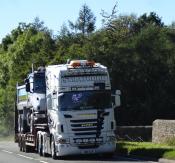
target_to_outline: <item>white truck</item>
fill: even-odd
[[[53,159],[60,156],[83,154],[98,154],[96,153],[112,154],[115,150],[116,145],[115,140],[115,130],[114,107],[120,106],[120,91],[118,90],[114,96],[115,103],[112,102],[110,78],[106,67],[98,63],[92,61],[82,60],[74,60],[67,64],[47,66],[45,70],[40,70],[29,75],[28,79],[26,81],[26,86],[17,86],[18,93],[19,92],[26,87],[27,92],[26,99],[23,98],[23,101],[19,101],[20,97],[19,93],[17,94],[16,117],[17,117],[15,130],[20,149],[24,151],[28,151],[29,147],[38,151],[39,154],[44,156],[50,153]],[[28,129],[24,131],[19,129],[23,128],[27,127]],[[26,124],[22,122],[26,120]]]

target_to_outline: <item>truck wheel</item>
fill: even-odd
[[[54,138],[52,138],[51,145],[51,155],[53,159],[56,159],[56,155],[55,148]]]
[[[39,154],[41,156],[43,156],[42,149],[42,147],[40,147]]]
[[[38,152],[41,157],[43,153],[41,152],[43,152],[42,141],[40,142],[39,140],[38,147]]]
[[[109,153],[105,153],[102,155],[106,158],[113,158],[114,154],[113,152]]]
[[[26,145],[25,146],[25,151],[27,154],[30,150],[30,146]]]
[[[25,152],[25,141],[23,136],[22,141],[22,152]]]
[[[22,140],[20,136],[19,143],[19,150],[22,151]]]
[[[45,157],[46,157],[46,152],[45,154],[44,147],[42,151],[42,156]]]
[[[43,157],[48,157],[48,153],[45,152],[43,147],[43,154],[42,152]]]
[[[48,153],[45,152],[45,145],[43,140],[42,142],[42,156],[44,157],[48,157]]]

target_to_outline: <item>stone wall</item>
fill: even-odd
[[[156,120],[153,122],[152,131],[152,142],[157,143],[162,143],[166,141],[166,140],[170,138],[175,137],[175,120]]]

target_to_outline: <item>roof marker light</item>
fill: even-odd
[[[72,60],[69,65],[74,68],[78,67],[82,67],[80,66],[84,67],[88,66],[86,67],[90,66],[88,67],[92,67],[96,64],[95,63],[94,61],[82,60]]]

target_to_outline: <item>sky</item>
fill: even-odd
[[[83,4],[87,4],[96,17],[96,28],[99,29],[102,25],[102,21],[101,11],[104,10],[109,13],[111,13],[113,6],[117,3],[117,14],[125,14],[129,15],[134,13],[139,16],[145,13],[156,12],[158,15],[166,25],[170,25],[175,19],[174,8],[175,4],[175,0],[0,0],[0,42],[6,35],[11,33],[11,31],[17,27],[20,22],[31,23],[37,16],[42,22],[43,20],[45,24],[49,29],[53,30],[53,34],[57,34],[63,24],[68,22],[68,20],[75,22],[78,17],[79,11]]]

